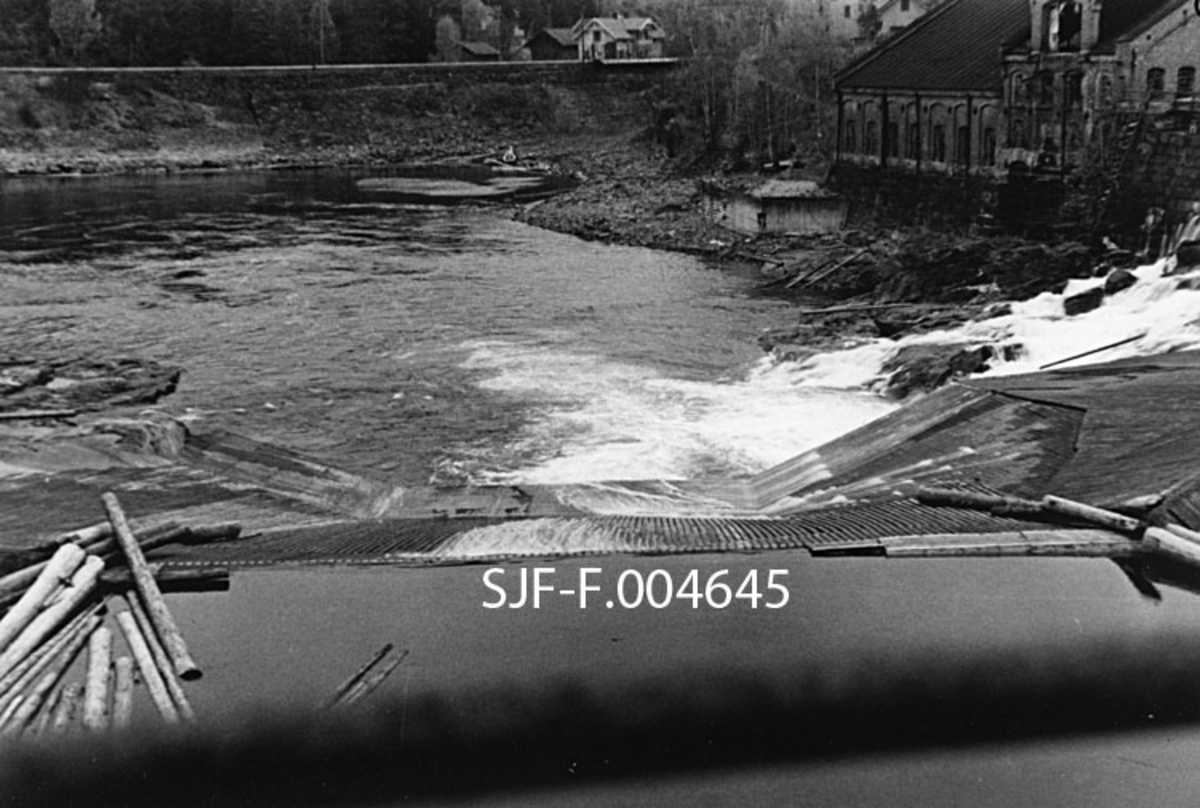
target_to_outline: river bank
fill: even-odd
[[[638,92],[538,83],[519,84],[432,82],[393,86],[319,87],[262,78],[238,91],[192,88],[195,98],[170,95],[173,87],[143,78],[100,81],[77,76],[8,75],[0,77],[6,103],[0,111],[0,171],[9,175],[72,175],[289,170],[336,166],[387,166],[462,161],[514,148],[519,157],[579,181],[576,188],[537,203],[511,208],[515,220],[591,241],[684,252],[761,275],[760,294],[791,301],[801,310],[794,325],[763,334],[759,343],[782,360],[798,359],[854,340],[901,337],[997,314],[997,302],[1026,299],[1097,271],[1100,259],[1079,243],[1044,244],[1010,237],[889,229],[866,225],[819,236],[778,235],[746,237],[707,219],[699,181],[715,179],[723,185],[749,187],[762,179],[751,175],[713,177],[670,160],[648,127],[656,94],[651,84]],[[820,180],[814,168],[805,177]]]

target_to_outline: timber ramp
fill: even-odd
[[[1026,375],[959,382],[746,480],[644,481],[546,486],[499,486],[464,490],[402,489],[329,468],[291,452],[227,433],[187,434],[153,442],[158,453],[152,459],[126,439],[88,448],[106,462],[72,467],[0,477],[0,532],[10,544],[27,545],[101,518],[99,492],[116,491],[133,519],[195,523],[234,519],[243,524],[243,538],[233,542],[159,549],[155,556],[169,565],[230,567],[337,563],[446,564],[523,557],[543,558],[614,553],[746,552],[803,549],[814,555],[1044,555],[1113,557],[1126,568],[1147,556],[1140,532],[1124,533],[1035,505],[1047,495],[1123,510],[1136,501],[1142,523],[1200,530],[1200,352],[1184,352]],[[937,501],[928,491],[960,493]],[[991,507],[1022,502],[1026,507]]]

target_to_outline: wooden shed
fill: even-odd
[[[719,224],[739,232],[750,234],[771,233],[821,233],[839,230],[845,225],[848,204],[836,194],[809,180],[776,180],[767,182],[749,191],[722,193],[709,191],[710,216]]]

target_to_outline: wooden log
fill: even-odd
[[[21,705],[25,697],[24,694],[19,694],[2,710],[0,710],[0,733],[8,725]]]
[[[16,637],[34,618],[54,593],[60,589],[70,579],[83,563],[86,553],[74,544],[66,544],[58,549],[32,584],[9,610],[0,621],[0,652],[7,648]]]
[[[135,580],[137,590],[157,633],[167,651],[179,676],[185,680],[198,678],[203,674],[190,655],[185,642],[148,567],[143,553],[127,523],[117,498],[110,491],[102,494],[102,499]]]
[[[1001,495],[996,495],[964,490],[927,487],[917,489],[916,498],[921,504],[932,506],[953,507],[981,510],[986,510],[1004,503],[1005,497]]]
[[[366,698],[394,671],[407,655],[409,651],[405,650],[397,654],[389,661],[381,665],[374,671],[366,676],[354,687],[346,695],[340,704],[349,707]]]
[[[165,568],[160,564],[151,563],[149,567],[162,592],[228,591],[230,587],[230,572],[225,569],[177,569]],[[134,583],[131,571],[126,568],[105,569],[99,583],[111,590],[127,590]]]
[[[30,732],[36,737],[44,736],[48,731],[64,695],[64,687],[58,686],[53,689],[40,711],[37,723]]]
[[[195,526],[189,526],[188,544],[204,544],[236,540],[240,537],[243,528],[240,523],[230,522],[209,525]]]
[[[49,641],[45,643],[0,679],[0,710],[17,693],[29,686],[36,677],[41,673],[48,661],[80,633],[90,631],[96,623],[95,610],[87,610],[75,617]]]
[[[117,730],[127,729],[132,720],[134,677],[134,661],[130,656],[122,655],[115,660],[114,667],[114,675],[115,679],[112,718],[112,727]]]
[[[1038,370],[1045,370],[1071,361],[1089,356],[1098,353],[1133,342],[1142,338],[1146,335],[1146,332],[1142,332],[1137,335],[1108,344],[1040,366]]]
[[[38,647],[49,636],[64,623],[71,613],[93,594],[105,562],[94,556],[89,556],[72,577],[70,585],[64,588],[58,597],[35,617],[0,655],[0,676],[5,675]]]
[[[393,643],[387,643],[365,664],[340,684],[322,706],[324,708],[330,708],[339,703],[354,686],[364,678],[375,666],[381,662],[394,647]]]
[[[109,707],[111,683],[112,631],[106,627],[100,626],[91,633],[88,649],[88,662],[85,683],[83,717],[83,724],[85,729],[96,732],[108,731],[110,724],[110,711]]]
[[[1147,527],[1142,541],[1153,550],[1186,564],[1193,566],[1200,566],[1200,546],[1192,541],[1181,537],[1169,530],[1155,527]]]
[[[1168,524],[1163,527],[1167,530],[1184,539],[1195,543],[1200,547],[1200,533],[1176,524]]]
[[[178,679],[172,662],[154,631],[152,623],[145,609],[136,596],[126,595],[124,599],[140,630],[156,667],[158,668],[164,684],[181,718],[187,722],[195,722],[195,714]]]
[[[83,694],[83,688],[81,684],[72,682],[66,685],[63,691],[63,696],[53,717],[50,728],[52,733],[61,735],[69,729],[82,704]]]
[[[121,611],[116,614],[116,619],[150,693],[151,697],[164,721],[170,724],[179,723],[180,717],[154,661],[146,641],[139,628],[133,615],[128,611]]]
[[[1045,495],[1041,501],[1043,506],[1050,511],[1073,517],[1110,529],[1126,533],[1137,534],[1145,527],[1145,523],[1135,518],[1052,495]]]
[[[809,286],[816,283],[836,271],[848,265],[870,251],[869,247],[859,250],[850,256],[825,269],[820,270],[807,276],[804,281],[803,286]],[[791,288],[798,281],[793,281],[788,283],[785,288]]]
[[[795,314],[803,316],[808,315],[824,315],[873,311],[900,308],[914,308],[916,304],[908,303],[888,303],[886,304],[858,304],[828,307],[817,309],[807,309],[797,310]]]
[[[66,646],[52,661],[34,687],[26,693],[19,707],[3,730],[20,733],[36,715],[48,694],[65,673],[88,640],[88,633],[81,632],[79,636]]]
[[[0,605],[15,599],[32,584],[48,562],[44,561],[15,571],[0,578]],[[163,524],[137,531],[136,535],[141,546],[146,550],[179,538],[181,541],[188,530],[173,522]],[[116,540],[104,536],[81,540],[79,545],[90,553],[104,557],[121,552]],[[180,530],[185,531],[181,536]]]
[[[77,416],[79,411],[71,409],[46,409],[44,410],[31,410],[0,412],[0,421],[17,420],[26,420],[46,418],[50,418],[59,419]]]

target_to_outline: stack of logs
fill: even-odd
[[[131,721],[136,668],[163,720],[170,724],[193,721],[195,716],[180,682],[202,676],[163,598],[160,585],[180,579],[181,575],[146,563],[145,551],[168,543],[220,541],[238,538],[240,526],[232,524],[190,528],[171,523],[133,532],[115,495],[106,492],[102,497],[109,521],[61,536],[45,550],[53,554],[0,577],[0,607],[8,606],[0,621],[0,734],[9,737],[65,732],[78,723],[88,730],[97,732],[127,727]],[[84,682],[67,682],[69,672],[86,645],[87,653]],[[128,653],[114,657],[114,632],[106,623],[106,615],[112,615]],[[207,582],[227,586],[228,572],[204,572]]]
[[[1140,542],[1145,550],[1195,566],[1200,566],[1200,533],[1176,524],[1151,525],[1147,517],[1164,499],[1159,495],[1134,498],[1106,509],[1048,494],[1038,500],[952,489],[924,488],[917,491],[917,498],[922,504],[986,510],[996,515],[1022,517],[1049,521],[1067,519],[1113,531]]]

